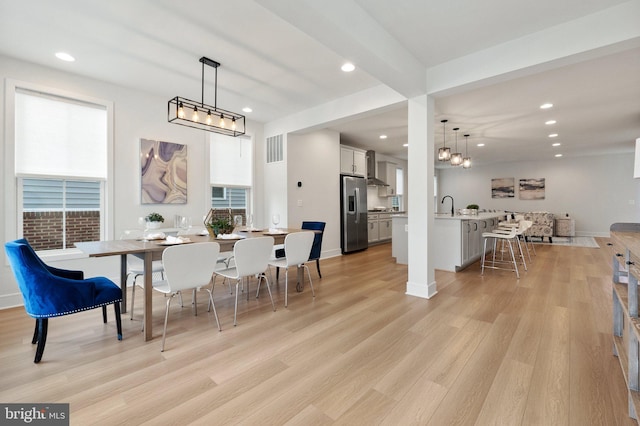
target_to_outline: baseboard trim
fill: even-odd
[[[8,294],[0,296],[0,310],[18,307],[23,306],[24,304],[21,293],[17,292],[19,293]]]
[[[414,283],[408,281],[407,286],[406,295],[412,296],[429,299],[437,294],[437,287],[435,281],[430,283],[426,285],[422,283]]]

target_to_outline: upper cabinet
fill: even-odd
[[[384,181],[389,186],[382,186],[378,187],[378,196],[383,197],[388,197],[396,195],[396,172],[397,166],[395,163],[384,161],[380,161],[378,164],[378,178]]]
[[[366,177],[366,160],[365,151],[359,150],[345,146],[341,146],[341,156],[340,173]]]

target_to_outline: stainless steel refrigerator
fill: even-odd
[[[367,183],[366,178],[346,175],[341,175],[341,241],[342,253],[348,253],[361,250],[368,248],[367,196]]]

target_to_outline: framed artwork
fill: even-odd
[[[507,198],[514,198],[515,192],[515,178],[493,178],[491,181],[491,190],[492,198],[498,198],[496,199]]]
[[[519,184],[519,198],[522,200],[540,200],[545,199],[545,178],[531,178],[527,179],[520,179]]]
[[[187,200],[187,145],[145,139],[141,139],[140,148],[141,174],[141,204],[186,204]]]

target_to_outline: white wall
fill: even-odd
[[[340,155],[339,132],[324,130],[306,134],[289,134],[287,148],[288,156],[286,185],[288,194],[288,223],[290,227],[299,227],[302,221],[322,221],[326,224],[322,247],[322,257],[340,256]],[[302,186],[298,187],[297,182],[301,182]]]
[[[484,166],[475,166],[467,170],[459,168],[439,169],[439,188],[436,209],[441,212],[450,210],[449,199],[442,206],[441,201],[444,195],[454,196],[456,209],[465,207],[469,204],[478,204],[481,209],[502,209],[512,211],[547,211],[557,214],[569,213],[575,220],[577,235],[608,236],[610,224],[617,222],[640,222],[640,181],[633,180],[633,153],[611,155],[556,159],[548,161],[503,163]],[[545,178],[546,191],[544,200],[519,200],[518,195],[518,181],[522,178]],[[513,199],[491,199],[491,178],[515,177],[516,194]]]
[[[207,141],[206,132],[199,130],[167,123],[167,100],[131,89],[85,78],[6,57],[0,56],[0,78],[4,83],[7,78],[36,84],[87,96],[114,101],[114,205],[111,210],[114,220],[114,229],[109,238],[117,238],[124,229],[138,227],[137,218],[153,211],[161,213],[172,227],[175,214],[190,216],[196,224],[210,208]],[[139,148],[140,138],[154,139],[188,145],[188,194],[187,205],[140,205],[140,179]],[[55,266],[84,269],[88,275],[105,275],[119,282],[118,259],[86,259],[58,262]],[[5,256],[2,256],[0,267],[0,308],[21,304],[19,293]],[[7,210],[15,207],[15,200],[4,198],[0,213],[0,239],[3,243],[16,235],[15,225],[7,220]],[[261,124],[249,121],[246,126],[256,142],[256,162],[259,175],[264,156],[263,151],[263,132]],[[4,156],[6,144],[5,107],[5,84],[0,87],[2,127],[0,146]],[[0,176],[0,187],[4,189],[6,185],[16,185],[13,176],[7,176],[3,161]],[[257,209],[263,197],[261,182],[256,182],[255,198]]]

